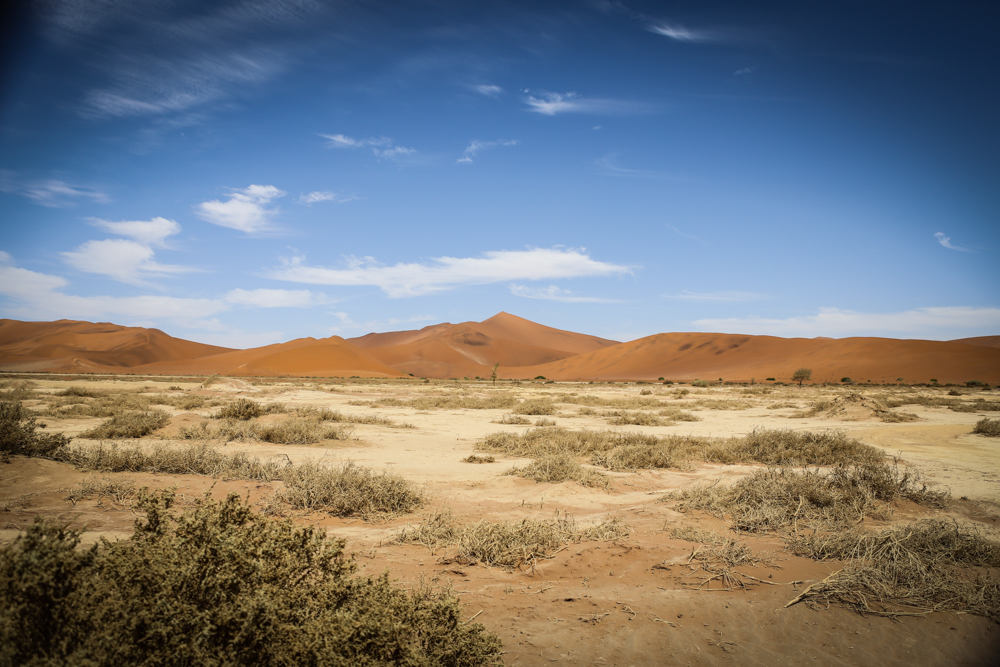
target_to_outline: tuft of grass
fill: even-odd
[[[627,425],[658,426],[671,425],[672,421],[668,419],[664,419],[649,412],[639,411],[616,410],[614,411],[605,411],[601,416],[606,417],[609,425]]]
[[[180,428],[178,434],[181,439],[196,440],[220,440],[224,442],[242,441],[247,442],[266,442],[274,444],[290,444],[295,445],[312,444],[325,440],[345,440],[350,438],[353,433],[353,427],[348,425],[327,425],[316,419],[293,418],[283,421],[264,424],[254,421],[224,420],[220,423],[211,425],[207,422],[201,422],[192,426]]]
[[[223,377],[217,374],[213,374],[205,379],[202,383],[202,388],[207,388],[218,382],[222,381]]]
[[[131,505],[137,499],[137,492],[134,480],[104,476],[100,477],[85,479],[69,490],[67,496],[67,500],[71,501],[74,505],[81,500],[95,496],[100,499],[107,497],[114,504],[124,507]]]
[[[80,434],[79,438],[94,439],[141,438],[166,425],[171,417],[165,412],[158,409],[153,409],[145,412],[129,411],[118,412],[98,426]]]
[[[0,549],[0,642],[6,664],[43,664],[390,665],[501,666],[501,641],[479,624],[467,622],[455,596],[419,585],[408,591],[391,583],[387,574],[374,578],[357,576],[357,565],[345,553],[345,540],[328,539],[324,529],[267,518],[253,512],[234,492],[223,503],[204,499],[176,518],[170,512],[174,494],[141,492],[135,506],[146,515],[137,521],[131,540],[104,541],[90,549],[79,549],[80,532],[39,520],[13,544]]]
[[[1000,568],[1000,545],[986,540],[977,528],[952,521],[925,520],[873,533],[857,530],[829,534],[795,535],[788,539],[788,547],[794,553],[823,561],[836,560],[847,561],[847,565],[819,583],[811,585],[788,605],[804,600],[815,606],[827,607],[834,602],[862,613],[893,617],[903,615],[922,615],[937,611],[977,614],[1000,621],[1000,581],[994,576],[978,572],[974,568]]]
[[[499,420],[496,420],[492,423],[497,423],[505,425],[528,425],[532,423],[528,418],[511,413],[508,413],[501,416]]]
[[[41,396],[34,390],[38,386],[35,382],[28,380],[11,380],[0,383],[0,401],[9,402],[16,402],[38,398]]]
[[[56,392],[52,395],[62,397],[82,397],[97,398],[106,394],[106,392],[73,385],[62,390]]]
[[[317,462],[309,462],[282,470],[282,479],[285,483],[285,489],[280,492],[281,499],[296,509],[319,510],[335,516],[359,516],[368,521],[384,520],[412,511],[424,503],[423,493],[412,483],[400,476],[388,471],[377,472],[349,461],[331,467]]]
[[[631,444],[654,444],[658,439],[654,436],[637,433],[627,433],[612,431],[594,431],[585,429],[572,431],[561,428],[534,428],[519,434],[507,432],[500,432],[487,435],[476,443],[477,450],[517,457],[538,458],[547,454],[557,454],[566,453],[584,455],[599,451],[607,451],[617,446]]]
[[[480,464],[493,463],[497,460],[492,456],[481,456],[473,454],[461,460],[461,462],[476,464]]]
[[[19,402],[0,401],[0,461],[7,462],[11,455],[17,455],[42,458],[55,458],[63,447],[69,443],[69,439],[61,434],[38,433],[37,429],[44,428],[44,424],[38,422],[36,417]]]
[[[519,415],[527,415],[531,416],[552,415],[556,413],[556,407],[551,399],[534,399],[522,401],[513,408],[512,413]]]
[[[60,459],[69,463],[80,469],[102,472],[146,472],[166,474],[196,474],[222,478],[251,480],[268,482],[280,479],[282,472],[289,464],[287,458],[281,462],[275,460],[263,461],[244,452],[223,452],[218,447],[205,443],[193,443],[177,446],[161,442],[104,442],[94,445],[71,445],[61,452]]]
[[[514,467],[503,474],[517,476],[537,482],[558,483],[566,481],[575,481],[583,486],[606,489],[610,488],[610,481],[606,475],[595,470],[584,468],[572,454],[548,454],[523,467]]]
[[[220,419],[225,419],[248,420],[256,418],[265,413],[263,407],[259,402],[244,398],[239,398],[234,401],[228,403],[220,408],[213,416],[213,418]]]
[[[543,427],[556,426],[556,421],[551,419],[543,418],[538,419],[534,422],[534,426],[539,427]]]
[[[1000,437],[1000,419],[995,419],[983,418],[976,423],[973,429],[972,433],[987,436],[996,437]]]
[[[401,423],[380,415],[365,415],[347,414],[326,408],[309,407],[296,409],[296,415],[306,418],[315,419],[321,421],[330,421],[338,423],[345,423],[386,426],[392,428],[416,428],[410,423]]]

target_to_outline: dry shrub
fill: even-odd
[[[691,526],[676,526],[671,528],[670,535],[673,539],[676,539],[708,545],[713,545],[722,544],[727,538],[711,531]]]
[[[948,398],[940,396],[913,395],[905,396],[892,395],[881,397],[887,407],[892,408],[910,404],[916,404],[931,407],[946,407],[955,412],[969,413],[973,412],[1000,411],[1000,401],[988,401],[983,398],[978,398],[971,401],[965,401],[959,398]],[[953,396],[962,396],[960,392],[948,393]]]
[[[503,475],[511,475],[533,480],[539,483],[558,483],[566,481],[575,481],[583,486],[607,489],[611,486],[607,476],[597,471],[583,467],[572,454],[546,454],[524,467],[513,467]]]
[[[614,411],[607,411],[600,415],[606,418],[609,425],[626,425],[659,426],[669,425],[673,422],[668,419],[663,419],[649,412],[637,411],[616,410]]]
[[[248,420],[261,416],[264,412],[260,403],[246,398],[239,398],[234,401],[230,402],[223,406],[212,417],[218,419],[225,419]]]
[[[556,426],[557,422],[555,420],[544,418],[539,418],[534,422],[534,426],[539,427],[547,427]]]
[[[496,423],[506,425],[530,425],[531,421],[525,417],[511,413],[506,413],[497,420],[495,420],[491,423]]]
[[[621,446],[605,452],[596,452],[591,455],[590,462],[594,465],[598,465],[613,471],[624,472],[644,469],[681,468],[686,467],[688,458],[682,454],[680,458],[661,443],[653,445],[631,445]]]
[[[415,428],[411,423],[400,423],[380,415],[361,415],[347,414],[327,408],[311,407],[300,408],[295,411],[297,415],[305,418],[331,422],[385,426],[392,428]]]
[[[9,380],[0,384],[0,401],[7,402],[14,402],[33,399],[42,397],[33,389],[38,386],[35,382],[28,380]]]
[[[489,566],[498,566],[508,569],[533,568],[539,560],[551,558],[556,550],[570,542],[593,541],[610,541],[627,537],[631,531],[617,516],[580,529],[571,515],[558,512],[553,520],[522,519],[516,522],[493,522],[482,520],[470,526],[458,526],[449,510],[435,514],[416,528],[407,527],[393,540],[400,543],[419,543],[432,548],[443,545],[457,544],[457,558],[468,563],[481,562]]]
[[[750,401],[737,399],[699,399],[687,404],[692,409],[700,409],[726,411],[731,410],[736,411],[748,409],[754,407],[754,403]]]
[[[145,511],[130,540],[106,541],[89,549],[77,549],[81,534],[58,524],[38,521],[12,545],[0,549],[0,649],[5,664],[181,665],[436,665],[458,667],[501,665],[501,641],[480,625],[466,621],[456,598],[420,585],[409,592],[390,583],[387,573],[376,578],[358,576],[356,564],[344,554],[345,541],[328,539],[324,530],[258,516],[233,493],[221,504],[205,499],[176,519],[169,513],[173,496],[169,493],[141,494],[136,506]]]
[[[359,516],[369,521],[382,520],[410,512],[424,503],[423,493],[409,481],[398,475],[387,471],[377,472],[349,461],[331,467],[317,462],[309,462],[283,469],[281,478],[285,483],[285,489],[280,492],[281,499],[296,509],[319,510],[335,516]]]
[[[327,425],[316,419],[300,419],[302,418],[264,424],[255,421],[225,420],[217,424],[201,422],[192,426],[179,428],[178,435],[181,439],[198,440],[220,440],[224,442],[242,441],[247,442],[266,442],[274,444],[312,444],[325,440],[347,440],[353,433],[353,427],[346,425]]]
[[[7,462],[11,455],[17,455],[42,458],[54,458],[70,440],[61,434],[49,434],[36,432],[38,428],[42,428],[46,425],[39,423],[32,412],[26,409],[18,402],[0,401],[0,461]]]
[[[522,401],[514,407],[512,412],[515,414],[532,416],[549,415],[555,414],[556,410],[555,405],[551,399],[534,399]]]
[[[517,399],[512,396],[504,394],[494,394],[483,398],[461,395],[457,395],[416,398],[408,401],[392,398],[382,398],[369,401],[350,401],[349,404],[354,405],[409,407],[419,410],[442,409],[509,409],[518,404]]]
[[[667,403],[656,398],[637,397],[621,398],[605,398],[591,395],[557,394],[553,398],[554,402],[559,403],[584,405],[592,408],[597,407],[619,409],[646,409],[663,408]]]
[[[149,434],[163,427],[169,422],[170,416],[162,410],[154,409],[145,412],[129,411],[118,412],[98,426],[80,434],[79,438],[92,439],[107,439],[140,438]]]
[[[852,465],[839,465],[828,472],[770,468],[759,470],[729,486],[714,485],[694,487],[666,494],[662,500],[676,500],[678,510],[695,509],[707,511],[721,518],[729,513],[733,530],[752,532],[777,530],[789,525],[825,526],[830,524],[844,526],[856,524],[867,516],[887,520],[892,514],[894,500],[904,497],[925,505],[940,507],[947,501],[948,493],[929,490],[911,470],[881,462],[866,462]]]
[[[847,560],[846,566],[821,582],[811,586],[793,601],[806,600],[814,605],[842,604],[859,612],[890,616],[922,614],[938,611],[974,613],[1000,621],[1000,580],[995,573],[985,574],[967,568],[1000,568],[1000,545],[986,540],[974,526],[939,520],[926,520],[899,526],[877,533],[858,531],[790,537],[787,544],[792,552],[819,560]]]
[[[202,383],[202,388],[207,388],[218,382],[223,380],[222,376],[217,374],[213,374],[205,379]]]
[[[971,433],[995,437],[1000,437],[1000,419],[995,419],[983,418],[976,423]]]
[[[81,500],[95,496],[100,499],[105,497],[110,499],[113,503],[123,507],[131,505],[137,497],[137,491],[134,480],[104,476],[100,477],[85,479],[69,490],[67,496],[67,500],[71,501],[74,505]]]
[[[96,398],[106,394],[108,392],[77,386],[70,386],[53,394],[54,396],[65,397],[83,397]]]
[[[94,445],[73,445],[60,452],[60,459],[69,463],[80,469],[104,472],[146,472],[166,474],[196,474],[223,478],[252,480],[266,482],[280,479],[283,471],[290,465],[287,459],[263,461],[244,452],[223,452],[219,448],[206,443],[171,446],[165,442],[104,442]]]
[[[491,456],[481,456],[473,454],[461,460],[461,462],[477,464],[481,464],[492,463],[496,461],[495,457]]]
[[[528,429],[521,434],[502,432],[490,434],[476,442],[477,450],[504,454],[508,456],[538,458],[547,454],[567,453],[581,455],[610,450],[618,446],[633,444],[655,444],[658,440],[655,436],[629,432],[580,430],[572,431],[561,428]]]
[[[801,418],[810,417],[822,414],[829,418],[838,418],[852,421],[874,416],[884,422],[891,423],[907,422],[918,420],[919,416],[909,413],[892,412],[889,404],[878,398],[863,395],[859,392],[851,391],[830,400],[815,401],[810,409],[791,415],[794,418]]]

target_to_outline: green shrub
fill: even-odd
[[[478,624],[466,623],[456,598],[419,586],[408,592],[390,583],[387,573],[377,578],[356,576],[357,565],[344,554],[345,541],[326,539],[325,530],[266,518],[252,512],[234,493],[221,503],[204,500],[175,520],[169,512],[173,494],[141,494],[137,504],[147,515],[136,522],[132,540],[105,541],[87,550],[77,550],[80,533],[40,520],[12,545],[0,550],[0,659],[4,664],[185,665],[442,665],[451,667],[500,664],[501,641]]]
[[[853,381],[850,377],[846,377],[846,376],[841,378],[841,382],[845,384],[848,384],[853,382]]]
[[[36,429],[44,427],[30,411],[26,409],[18,402],[0,401],[0,461],[7,462],[10,455],[19,455],[43,458],[52,458],[70,441],[63,434],[36,433]]]

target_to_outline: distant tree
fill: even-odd
[[[498,373],[499,361],[493,366],[490,378],[492,381],[494,388],[498,377]]]
[[[793,375],[792,378],[793,381],[797,381],[801,387],[804,381],[811,379],[811,375],[812,373],[811,369],[805,368],[804,367],[796,370]]]

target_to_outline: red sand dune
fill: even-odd
[[[12,371],[271,376],[277,375],[323,377],[395,377],[407,374],[435,378],[488,376],[494,363],[500,362],[500,377],[572,380],[684,380],[699,379],[742,381],[772,377],[787,382],[798,367],[811,368],[813,381],[838,381],[847,376],[858,382],[928,382],[933,378],[942,383],[975,380],[1000,384],[1000,335],[944,342],[877,338],[801,339],[710,333],[678,333],[660,334],[625,343],[554,329],[503,312],[481,323],[439,324],[418,330],[369,335],[348,340],[337,337],[322,339],[305,338],[249,350],[232,350],[176,339],[158,330],[68,321],[34,323],[0,320],[0,370]]]
[[[961,382],[976,380],[992,383],[1000,382],[1000,349],[953,342],[875,338],[817,339],[786,339],[777,337],[703,333],[660,334],[547,364],[520,369],[508,369],[504,376],[525,378],[541,375],[551,379],[616,379],[655,380],[660,377],[671,379],[745,380],[771,377],[788,382],[796,369],[803,367],[812,369],[812,380],[838,382],[845,376],[859,382],[895,382],[900,378],[907,382]]]

